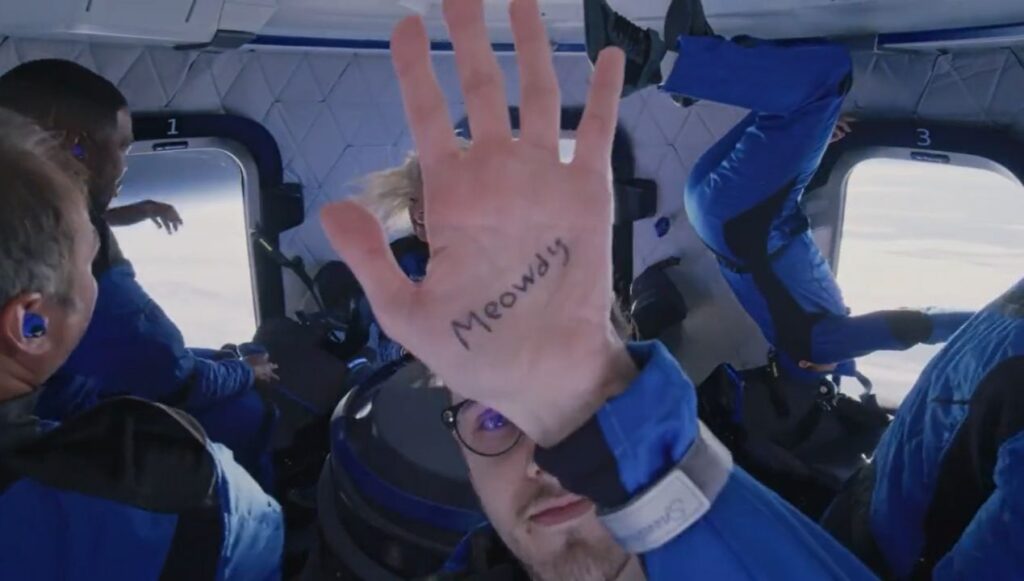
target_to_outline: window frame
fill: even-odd
[[[862,162],[877,158],[891,159],[986,169],[1024,184],[1024,141],[1005,130],[980,126],[968,126],[937,122],[908,120],[872,120],[855,122],[851,134],[828,149],[803,198],[803,208],[815,232],[815,238],[824,255],[829,259],[833,272],[838,273],[846,211],[847,184],[854,168]],[[827,236],[819,230],[823,226],[832,227]]]
[[[255,161],[246,148],[239,143],[232,140],[218,137],[195,137],[171,142],[164,140],[153,140],[135,141],[127,152],[128,164],[133,156],[159,155],[181,151],[197,152],[204,151],[216,151],[224,154],[237,165],[241,178],[245,229],[247,234],[252,232],[255,225],[261,222],[259,171]],[[253,300],[252,306],[255,326],[258,329],[262,321],[260,287],[256,274],[253,247],[249,240],[243,240],[247,251],[248,268]]]
[[[247,242],[253,288],[257,327],[265,320],[287,316],[282,269],[263,252],[255,250],[254,236],[258,234],[277,248],[280,233],[302,224],[306,218],[301,184],[285,184],[282,158],[278,145],[272,134],[259,122],[239,116],[223,114],[193,114],[161,113],[133,115],[136,142],[130,150],[130,154],[148,149],[191,149],[201,147],[215,147],[233,156],[243,169],[243,192],[249,238]]]

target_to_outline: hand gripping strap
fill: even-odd
[[[681,462],[656,483],[636,496],[626,505],[601,515],[600,519],[622,547],[632,554],[639,554],[651,551],[665,544],[690,527],[708,511],[726,483],[732,471],[733,463],[730,451],[700,422],[698,435]]]

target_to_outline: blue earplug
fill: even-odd
[[[74,157],[79,160],[83,160],[85,156],[85,151],[81,144],[75,143],[72,147],[71,152]]]
[[[34,313],[26,313],[23,320],[23,336],[26,338],[39,338],[45,336],[47,332],[46,323],[42,316]]]

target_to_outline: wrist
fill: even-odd
[[[589,377],[552,395],[558,400],[547,402],[535,402],[529,425],[519,425],[522,430],[541,447],[555,446],[580,428],[597,413],[608,400],[624,392],[640,372],[625,346],[619,339],[614,339],[593,351],[593,355],[579,359],[577,369],[593,370]]]

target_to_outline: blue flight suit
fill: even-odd
[[[279,580],[285,528],[280,507],[234,459],[226,447],[209,441],[192,418],[182,412],[136,398],[110,399],[60,425],[41,421],[33,415],[36,393],[0,404],[0,545],[0,579],[32,581],[67,580],[143,581],[163,579],[265,581]]]
[[[587,497],[603,508],[618,508],[656,481],[680,461],[696,437],[698,427],[696,389],[667,350],[657,342],[630,345],[630,353],[641,371],[624,393],[608,401],[590,421],[553,448],[536,450],[535,460],[543,470],[556,477],[567,490]],[[738,467],[734,467],[727,483],[706,514],[692,526],[662,546],[642,556],[642,563],[649,581],[674,581],[680,579],[767,580],[806,581],[875,579],[874,575],[825,531]],[[462,546],[445,570],[455,572],[468,567],[469,550]]]
[[[129,395],[177,407],[188,412],[198,419],[211,439],[224,444],[234,452],[237,460],[269,489],[273,480],[270,453],[271,438],[277,410],[253,389],[255,377],[249,365],[238,359],[212,359],[209,350],[192,350],[187,348],[180,330],[137,281],[133,267],[120,253],[114,237],[104,222],[95,224],[101,235],[101,252],[94,270],[98,285],[97,301],[92,319],[82,340],[39,398],[38,415],[47,419],[62,420],[88,409],[107,398]]]
[[[1024,538],[1024,316],[1024,279],[1008,292],[976,314],[930,362],[903,403],[877,449],[872,466],[858,475],[837,501],[825,522],[844,542],[887,577],[898,579],[1016,579],[1024,576],[1024,556],[1019,549]]]
[[[665,91],[751,109],[751,113],[705,153],[696,164],[687,182],[684,197],[688,217],[699,236],[718,258],[723,276],[740,302],[776,350],[784,372],[813,380],[813,375],[799,370],[800,361],[822,364],[843,363],[879,350],[904,350],[920,343],[943,343],[970,317],[971,313],[941,313],[901,310],[851,316],[829,265],[816,246],[799,202],[825,151],[851,83],[851,60],[846,48],[820,41],[769,42],[743,38],[731,41],[716,37],[682,37],[678,38],[678,59],[662,87]]]

